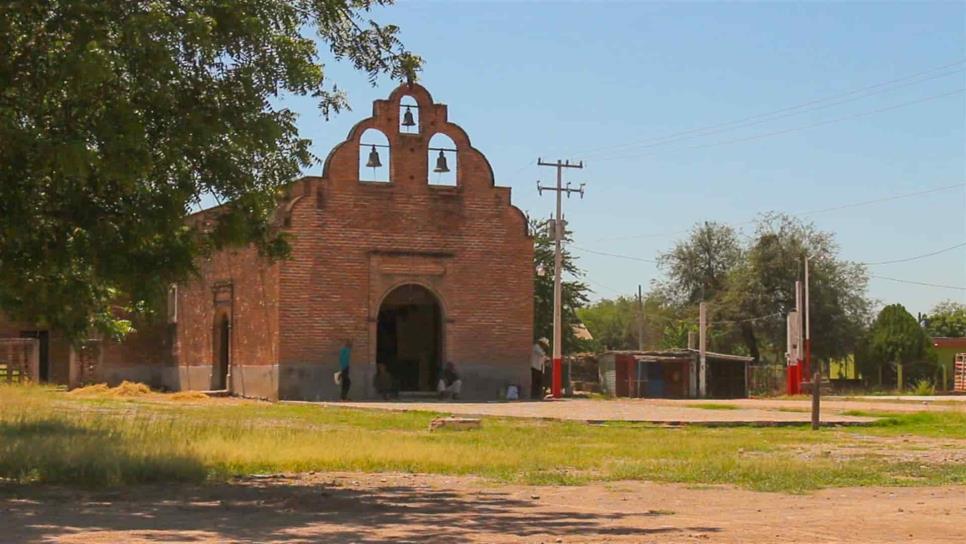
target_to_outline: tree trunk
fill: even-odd
[[[745,344],[748,349],[750,354],[753,359],[753,363],[758,363],[760,360],[760,354],[756,338],[752,324],[749,322],[743,322],[740,327],[742,336]]]

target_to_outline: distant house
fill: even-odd
[[[942,378],[943,382],[941,389],[949,389],[952,387],[953,369],[956,354],[961,353],[966,353],[966,337],[931,337],[932,346],[937,354],[937,361],[943,370]]]
[[[621,397],[670,398],[700,398],[700,364],[698,351],[690,348],[658,351],[609,351],[599,355],[599,370],[602,389],[606,395]],[[754,358],[710,352],[706,352],[706,398],[743,398],[748,396],[749,366]]]

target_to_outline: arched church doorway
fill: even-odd
[[[435,391],[438,373],[441,365],[442,349],[442,315],[440,303],[434,294],[421,285],[407,284],[396,288],[385,297],[379,310],[377,326],[377,363],[385,364],[399,391]]]

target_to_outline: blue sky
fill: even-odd
[[[852,3],[450,2],[404,1],[373,13],[377,21],[400,25],[404,43],[427,60],[421,81],[492,162],[498,184],[513,187],[513,203],[534,216],[549,216],[553,198],[536,194],[535,180],[552,180],[553,170],[534,166],[535,158],[585,160],[585,170],[568,174],[568,179],[587,182],[586,198],[569,200],[565,207],[577,247],[650,259],[669,248],[697,221],[744,222],[765,211],[803,212],[958,185],[913,197],[809,215],[819,228],[836,233],[844,259],[869,262],[912,257],[966,242],[966,16],[966,3]],[[383,78],[375,88],[349,66],[329,61],[326,73],[349,93],[352,109],[325,122],[308,99],[287,98],[283,105],[301,113],[299,127],[322,159],[356,121],[370,114],[371,100],[385,97],[396,84]],[[661,276],[655,264],[575,251],[598,298],[631,292]],[[871,267],[873,275],[966,287],[966,246],[922,260]],[[946,298],[966,302],[966,291],[911,285],[874,277],[868,294],[884,303],[900,302],[915,314]],[[691,133],[657,146],[654,142],[677,133],[711,127],[835,96],[752,126],[725,126],[713,134]],[[852,94],[844,93],[917,74],[923,75]],[[321,165],[306,173],[320,174]]]

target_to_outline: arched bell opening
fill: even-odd
[[[385,366],[397,391],[409,392],[418,391],[434,391],[442,362],[443,352],[443,322],[442,307],[437,297],[429,289],[417,284],[405,284],[394,289],[385,297],[380,305],[377,322],[376,363]]]
[[[371,128],[364,131],[360,137],[359,150],[359,181],[390,182],[389,167],[391,159],[391,148],[387,136],[377,129]]]
[[[400,99],[399,116],[399,131],[404,134],[418,134],[420,130],[420,125],[419,121],[420,109],[415,99],[412,96],[406,95]]]
[[[428,181],[431,185],[452,186],[457,186],[458,155],[454,141],[443,133],[437,133],[429,140],[428,155]]]

